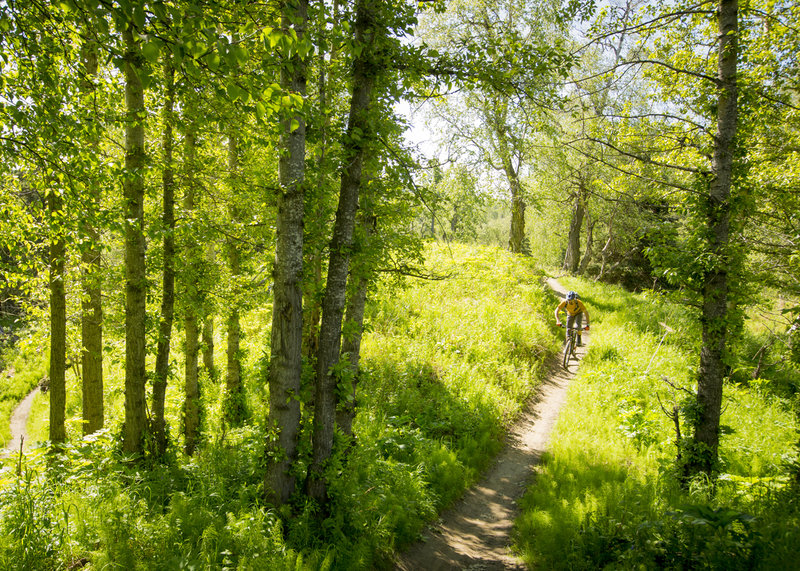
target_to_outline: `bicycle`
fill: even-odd
[[[569,327],[567,330],[567,338],[564,349],[563,358],[563,365],[565,369],[568,369],[570,359],[574,358],[577,362],[578,358],[575,352],[576,340],[575,340],[577,332],[581,329],[573,327]],[[582,330],[588,330],[590,326],[584,326]]]

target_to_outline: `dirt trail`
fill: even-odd
[[[527,566],[509,550],[510,535],[517,512],[515,504],[525,490],[535,464],[539,461],[566,396],[567,384],[577,371],[577,365],[571,365],[567,372],[554,357],[548,365],[548,373],[539,390],[509,434],[507,444],[481,482],[469,490],[457,504],[443,514],[438,523],[430,527],[421,540],[401,556],[396,567],[403,571],[427,571],[461,569],[473,571],[508,570],[524,570]],[[552,277],[547,284],[563,297],[567,291]],[[580,357],[585,353],[585,346],[576,351]]]
[[[37,387],[27,395],[17,406],[13,412],[10,420],[11,438],[6,444],[6,448],[0,450],[0,458],[5,458],[19,451],[20,443],[27,439],[26,425],[31,409],[34,398],[39,389]]]

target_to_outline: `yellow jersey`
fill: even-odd
[[[557,309],[557,311],[565,310],[568,314],[572,316],[576,315],[580,313],[588,313],[582,301],[578,299],[572,300],[565,300],[560,303]]]

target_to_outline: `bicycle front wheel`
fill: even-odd
[[[574,338],[570,335],[567,339],[564,349],[563,360],[563,366],[565,369],[568,368],[569,361],[573,351],[573,346]]]

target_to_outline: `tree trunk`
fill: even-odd
[[[184,319],[185,338],[184,403],[183,409],[184,423],[184,449],[187,455],[191,455],[195,452],[199,439],[200,417],[199,403],[200,395],[198,376],[199,369],[198,364],[198,356],[200,351],[198,322],[196,314],[190,309]]]
[[[265,475],[265,491],[271,501],[283,505],[295,490],[295,476],[290,472],[297,455],[297,443],[300,426],[300,405],[299,398],[302,367],[302,287],[305,151],[306,126],[302,114],[283,122],[279,167],[280,189],[278,196],[276,256],[274,275],[274,295],[269,374],[269,428],[276,432],[275,437],[269,441],[266,450],[268,465]],[[304,95],[306,90],[307,70],[305,58],[295,52],[286,62],[281,71],[281,84],[285,90]],[[283,4],[282,24],[287,30],[293,26],[298,38],[304,38],[308,19],[308,0]],[[291,120],[297,121],[297,128],[292,131]]]
[[[197,284],[200,262],[200,248],[196,238],[190,229],[187,235],[186,250],[187,263],[184,278],[187,300],[184,318],[185,340],[184,395],[183,415],[184,419],[184,448],[187,455],[192,455],[198,443],[200,427],[200,395],[198,358],[200,351],[200,334],[198,308],[201,302]],[[184,197],[184,208],[188,219],[192,221],[195,215],[196,183],[195,177],[196,165],[196,124],[193,119],[196,115],[196,109],[193,103],[187,104],[188,126],[185,136],[186,186]]]
[[[49,419],[49,439],[52,445],[57,446],[65,442],[66,438],[65,418],[66,414],[66,314],[65,267],[66,248],[63,205],[62,198],[57,190],[52,189],[47,192],[47,202],[50,216],[51,228],[49,285],[50,291],[50,335],[49,398],[50,402]]]
[[[206,316],[203,322],[202,341],[202,347],[203,365],[208,375],[208,378],[213,381],[216,380],[217,375],[214,360],[214,323],[215,319],[213,313]]]
[[[162,299],[152,399],[152,429],[156,454],[163,455],[166,451],[167,444],[166,433],[165,406],[166,389],[169,373],[169,364],[174,315],[175,287],[175,215],[173,147],[174,143],[173,129],[174,119],[174,70],[171,59],[166,59],[164,65],[165,97],[163,112],[164,129],[162,139],[162,148],[164,165],[162,175],[163,202],[162,221],[164,234],[163,241]]]
[[[567,249],[563,265],[563,269],[571,273],[577,273],[580,261],[580,234],[585,212],[582,187],[580,187],[576,193],[570,223],[568,236]]]
[[[492,126],[495,139],[495,149],[501,161],[503,171],[508,182],[511,199],[511,219],[509,239],[509,250],[514,253],[525,253],[525,214],[526,204],[524,200],[522,184],[519,178],[519,168],[521,161],[521,156],[517,156],[517,165],[514,164],[515,152],[508,138],[508,127],[507,123],[508,111],[508,99],[499,96],[494,99],[490,110],[486,116]]]
[[[589,264],[591,262],[593,255],[593,229],[596,221],[591,217],[587,210],[586,217],[587,224],[586,225],[587,235],[585,252],[578,269],[578,275],[585,275]]]
[[[203,294],[203,304],[205,308],[203,321],[202,336],[202,349],[203,367],[211,381],[216,381],[217,377],[217,373],[214,356],[215,351],[214,342],[215,320],[215,308],[205,291]],[[205,249],[205,260],[208,271],[212,271],[216,264],[216,258],[217,252],[213,242],[207,242]]]
[[[719,0],[719,28],[718,77],[720,84],[717,107],[717,127],[712,159],[713,178],[710,183],[706,213],[709,231],[709,251],[716,263],[704,274],[702,312],[702,343],[698,376],[697,398],[699,406],[699,414],[694,424],[694,438],[696,449],[688,461],[689,474],[703,473],[711,475],[715,470],[719,441],[719,429],[724,375],[725,371],[724,358],[728,313],[729,271],[730,267],[729,252],[731,211],[730,196],[738,115],[737,94],[738,20],[738,0]]]
[[[99,185],[93,182],[89,186],[86,207],[87,213],[82,218],[82,235],[86,237],[87,244],[82,251],[81,343],[82,395],[83,434],[90,434],[102,428],[104,424],[102,338],[103,324],[101,279],[102,273],[101,263],[102,249],[97,223],[100,210],[101,193]],[[93,79],[97,76],[98,62],[96,44],[89,42],[83,46],[82,53],[84,69],[86,76],[81,85],[83,94],[87,99],[87,116],[94,111],[88,110],[88,100],[94,93]],[[93,149],[97,149],[99,144],[97,132],[91,131],[88,143]]]
[[[125,252],[126,286],[125,324],[126,338],[125,393],[125,424],[123,434],[123,450],[127,453],[141,453],[147,428],[146,419],[145,394],[146,371],[145,367],[146,303],[145,241],[144,228],[144,196],[145,138],[144,123],[146,116],[144,102],[144,92],[141,80],[143,61],[138,40],[134,38],[132,23],[122,32],[125,44],[124,69],[126,104],[125,133],[125,172],[123,182],[125,205]]]
[[[377,7],[369,0],[356,0],[355,44],[364,47],[353,62],[353,78],[348,127],[343,146],[345,161],[341,179],[339,200],[331,243],[326,289],[324,297],[316,373],[312,452],[312,462],[308,472],[307,490],[310,497],[325,506],[327,500],[327,484],[324,474],[325,467],[333,448],[336,408],[336,388],[338,377],[333,370],[338,363],[341,346],[341,334],[352,241],[362,175],[362,167],[366,145],[372,135],[372,129],[369,119],[369,108],[376,76],[380,72],[373,58],[372,48],[377,34],[383,33],[383,27],[377,19]]]
[[[232,293],[235,298],[230,302],[226,325],[227,329],[227,348],[225,421],[234,426],[239,426],[245,421],[244,394],[241,376],[241,360],[240,351],[241,331],[239,307],[239,293],[238,282],[241,271],[241,254],[237,242],[230,236],[227,242],[227,251],[228,263],[232,281],[234,285]],[[228,166],[232,192],[232,205],[230,209],[230,215],[233,222],[238,223],[240,218],[239,209],[236,203],[236,192],[238,188],[238,149],[237,136],[233,132],[229,135],[228,148]]]
[[[511,252],[516,253],[523,253],[524,249],[525,229],[525,214],[526,204],[522,195],[521,185],[515,173],[513,178],[509,180],[512,200],[511,219],[509,246]]]
[[[359,253],[355,255],[353,263],[354,267],[353,279],[355,283],[348,301],[345,314],[345,320],[349,334],[344,335],[342,342],[342,355],[347,361],[349,366],[350,386],[346,394],[347,398],[337,409],[336,422],[341,432],[352,440],[353,435],[352,426],[357,408],[357,389],[359,378],[360,351],[363,332],[363,322],[368,290],[372,269],[369,265],[368,256],[369,243],[376,230],[377,222],[375,216],[368,216],[362,221],[365,243],[361,245]]]

